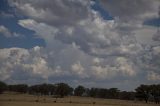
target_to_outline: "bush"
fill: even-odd
[[[7,89],[7,85],[5,83],[0,81],[0,94],[1,94]]]

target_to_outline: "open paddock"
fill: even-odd
[[[13,93],[5,93],[0,95],[0,106],[159,106],[151,102],[146,104],[145,102],[135,101],[118,100],[112,99],[101,99],[97,98],[83,97],[77,97],[73,96],[61,98],[54,98],[50,96],[37,96],[25,94]]]

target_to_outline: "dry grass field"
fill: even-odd
[[[26,94],[10,93],[0,94],[0,106],[160,106],[153,103],[149,103],[147,104],[143,102],[135,101],[116,100],[108,99],[89,98],[85,97],[72,97],[58,98],[58,99],[47,96],[42,96],[40,97]],[[56,103],[55,101],[56,99]]]

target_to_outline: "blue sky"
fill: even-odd
[[[74,0],[76,1],[68,0],[65,1],[61,0],[56,0],[52,1],[48,0],[36,0],[32,1],[28,0],[0,0],[0,80],[10,83],[26,83],[31,84],[49,82],[49,83],[62,82],[66,82],[74,86],[81,84],[87,87],[116,87],[125,90],[132,90],[140,84],[148,84],[159,83],[160,79],[160,70],[159,72],[160,64],[160,36],[158,30],[160,23],[160,19],[158,15],[160,3],[159,0],[137,0],[132,1],[126,0]]]
[[[1,25],[5,26],[6,27],[12,32],[18,33],[18,34],[22,35],[21,37],[17,37],[7,38],[1,34],[0,39],[0,48],[5,48],[16,47],[27,48],[31,48],[37,45],[41,46],[45,46],[45,43],[43,39],[38,38],[34,35],[34,31],[29,30],[24,28],[17,24],[17,22],[19,19],[23,19],[27,17],[23,16],[17,16],[15,13],[14,8],[10,7],[7,1],[8,0],[1,0],[0,9],[1,14],[0,21]],[[7,15],[8,13],[8,18],[6,15],[5,17],[5,13]]]

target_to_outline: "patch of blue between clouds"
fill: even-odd
[[[142,24],[146,25],[158,27],[160,27],[160,18],[154,18],[156,19],[151,19],[147,20]]]
[[[91,4],[91,8],[94,10],[99,12],[103,19],[108,20],[113,20],[113,17],[105,10],[103,8],[99,2],[99,0],[93,0],[91,1],[95,2],[92,6]]]
[[[10,9],[7,8],[10,8],[8,4],[7,0],[0,0],[0,11],[6,10],[5,11]]]
[[[23,38],[22,36],[22,38],[18,37],[8,38],[5,37],[0,35],[0,49],[5,48],[17,47],[29,49],[29,48],[33,48],[35,46],[45,46],[45,44],[44,40],[39,38],[27,37]]]
[[[0,12],[9,13],[7,14],[12,14],[15,16],[13,17],[8,17],[8,18],[1,16],[0,19],[0,25],[2,25],[9,29],[9,31],[13,33],[14,32],[19,34],[23,36],[15,37],[8,37],[8,38],[4,36],[1,33],[0,36],[0,49],[5,48],[17,47],[24,48],[28,48],[26,49],[33,48],[35,46],[42,46],[44,47],[46,45],[44,40],[40,38],[36,38],[38,37],[35,35],[34,36],[34,32],[30,30],[24,28],[19,25],[18,24],[18,20],[26,19],[28,17],[21,16],[23,17],[19,17],[15,15],[13,10],[15,10],[11,7],[10,7],[7,1],[8,0],[0,0]]]

